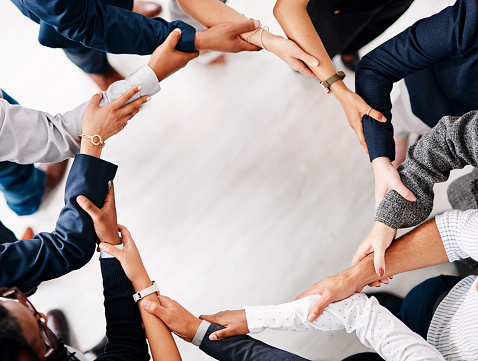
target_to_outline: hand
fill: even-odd
[[[194,316],[177,302],[165,296],[160,295],[158,297],[160,304],[146,300],[141,301],[141,307],[148,312],[154,315],[163,321],[164,323],[170,330],[183,339],[188,342],[192,341],[201,323],[199,319]]]
[[[220,340],[228,337],[247,334],[249,331],[246,317],[245,310],[234,310],[232,311],[228,310],[217,313],[213,315],[202,315],[198,318],[218,325],[224,326],[225,328],[214,332],[210,334],[209,339],[214,341],[215,340]]]
[[[152,98],[149,96],[144,96],[135,100],[128,104],[126,104],[132,96],[142,89],[141,85],[132,88],[115,100],[102,107],[98,107],[103,95],[101,92],[94,95],[91,100],[86,109],[82,119],[82,133],[90,135],[100,135],[103,141],[105,141],[112,136],[116,134],[123,129],[127,122],[141,110],[141,105]]]
[[[309,69],[319,66],[319,61],[301,49],[296,43],[291,40],[282,38],[283,37],[264,32],[263,37],[264,37],[263,42],[265,48],[276,55],[284,61],[293,69],[309,77],[314,78],[318,77]]]
[[[177,28],[171,32],[167,38],[153,53],[148,64],[149,67],[153,70],[157,77],[159,82],[163,80],[180,69],[186,66],[189,61],[197,57],[200,54],[197,52],[189,53],[176,50],[175,48],[181,36],[181,29]]]
[[[114,188],[112,185],[106,195],[102,209],[97,208],[87,197],[81,195],[77,197],[77,201],[81,208],[92,218],[95,231],[100,242],[105,242],[116,245],[121,243],[120,238],[118,234],[117,219],[114,194]]]
[[[408,201],[416,201],[415,195],[407,188],[403,184],[398,172],[387,157],[377,157],[372,162],[375,179],[375,198],[377,207],[389,191],[393,189]]]
[[[121,242],[123,243],[123,251],[117,248],[108,243],[100,243],[99,248],[116,258],[121,264],[124,271],[136,290],[140,290],[151,285],[150,279],[146,271],[139,252],[127,228],[118,224],[117,227],[122,236]]]
[[[349,125],[355,132],[362,146],[368,155],[368,151],[363,129],[362,119],[364,115],[368,115],[381,123],[388,121],[383,114],[372,108],[369,112],[370,106],[358,95],[345,87],[342,81],[343,88],[338,91],[335,90],[339,85],[339,81],[331,85],[331,91],[335,94],[342,106],[346,115]]]
[[[257,51],[262,49],[255,45],[248,43],[239,36],[244,33],[250,32],[256,29],[260,26],[260,22],[256,20],[249,20],[241,23],[227,23],[219,24],[196,33],[195,42],[195,46],[196,50],[210,50],[214,51],[235,53],[243,51]]]
[[[349,275],[349,270],[347,270],[314,284],[296,298],[296,300],[302,298],[312,295],[321,295],[321,297],[317,303],[313,307],[309,313],[308,317],[308,321],[311,322],[317,319],[322,313],[327,306],[331,303],[340,301],[362,290],[359,285],[355,280],[355,278]]]
[[[395,238],[397,231],[382,223],[377,221],[375,221],[374,227],[367,237],[366,237],[357,250],[352,260],[351,265],[352,267],[358,263],[368,255],[373,252],[374,254],[374,267],[376,272],[379,277],[383,277],[385,273],[385,252]],[[380,282],[388,284],[388,279],[384,278]],[[370,284],[374,286],[380,286],[379,281]]]

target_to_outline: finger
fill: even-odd
[[[407,200],[412,202],[416,201],[416,198],[414,194],[400,182],[400,184],[396,187],[394,188],[396,192],[400,194],[401,196]]]
[[[196,52],[188,53],[184,53],[187,59],[187,63],[188,62],[198,57],[199,56],[199,52],[197,50]]]
[[[302,61],[298,61],[297,64],[296,69],[293,69],[308,77],[313,78],[317,78],[317,77]]]
[[[103,93],[101,92],[97,92],[99,93],[94,94],[91,99],[88,106],[89,107],[99,108],[99,104],[102,98],[103,98]]]
[[[312,322],[316,320],[323,312],[330,302],[327,297],[322,296],[319,300],[313,307],[309,313],[308,318],[307,318],[309,322]]]
[[[368,115],[378,121],[382,123],[386,122],[387,120],[387,119],[383,114],[376,110],[372,108],[371,110],[367,112],[367,116]]]
[[[382,279],[381,279],[378,281],[382,284],[389,284],[389,280],[388,278],[384,278]]]
[[[142,85],[136,85],[138,86],[134,86],[123,94],[118,98],[109,104],[113,107],[113,108],[118,109],[122,107],[138,92],[142,89]]]
[[[300,52],[299,59],[304,63],[311,69],[319,66],[319,61],[314,57],[300,49]]]
[[[358,127],[354,128],[354,132],[355,131],[359,141],[361,145],[364,149],[367,154],[368,154],[368,150],[365,137],[364,135],[363,126],[361,125]],[[360,124],[362,124],[361,121]]]
[[[378,281],[376,281],[371,283],[367,286],[372,287],[380,287],[380,282]]]
[[[141,105],[151,100],[151,96],[147,95],[146,95],[139,98],[124,106],[118,113],[119,117],[122,117],[142,107],[141,106]]]
[[[105,197],[104,204],[102,208],[104,208],[106,204],[115,205],[114,191],[114,187],[112,182],[111,180],[108,184],[109,188]]]
[[[123,239],[122,241],[125,245],[126,246],[132,239],[131,235],[128,229],[124,226],[120,224],[118,224],[118,230],[121,234]]]
[[[351,263],[351,267],[355,265],[365,258],[367,255],[371,253],[368,247],[364,247],[360,246],[359,247],[353,257]]]
[[[201,315],[200,314],[199,319],[204,320],[210,323],[216,324],[220,324],[216,322],[218,322],[218,319],[216,315]]]
[[[99,244],[99,248],[105,252],[118,259],[120,259],[122,251],[122,250],[119,249],[108,243],[105,243],[103,242]]]
[[[253,31],[259,27],[261,23],[257,20],[247,20],[243,22],[231,24],[231,30],[234,36],[235,35],[239,35],[244,33]]]
[[[213,341],[217,340],[221,340],[225,338],[237,335],[238,334],[234,332],[227,328],[226,328],[214,332],[210,334],[209,339]]]
[[[172,301],[169,297],[162,295],[158,295],[158,299],[161,305],[165,307],[168,305],[171,305]]]
[[[180,28],[175,28],[168,36],[164,42],[163,43],[163,44],[172,49],[174,49],[178,43],[180,38],[181,38],[182,32]]]
[[[99,215],[100,217],[101,210],[95,205],[87,198],[85,196],[79,195],[77,198],[77,202],[84,211],[88,213],[88,214],[93,220],[98,219]]]
[[[296,297],[295,300],[298,300],[305,297],[316,294],[318,294],[314,291],[313,286],[311,286],[311,287]]]

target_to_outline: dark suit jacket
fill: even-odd
[[[68,177],[65,190],[65,205],[61,212],[54,231],[40,233],[30,240],[18,240],[0,221],[0,286],[9,286],[26,287],[38,284],[39,282],[59,277],[83,266],[90,260],[95,251],[96,237],[91,217],[78,206],[76,199],[77,195],[84,195],[100,208],[103,204],[108,188],[108,181],[113,179],[117,169],[116,165],[88,155],[78,154],[75,159]]]
[[[200,349],[215,359],[223,361],[308,361],[299,356],[283,350],[278,349],[246,335],[231,337],[218,341],[213,341],[209,340],[209,335],[213,332],[223,328],[222,326],[211,324],[200,345]]]
[[[178,51],[195,52],[194,42],[195,29],[182,21],[174,21],[170,23],[161,18],[150,19],[144,16],[131,11],[133,4],[133,0],[11,0],[22,13],[40,25],[39,41],[43,45],[56,48],[66,48],[75,46],[75,43],[80,43],[87,47],[99,50],[107,53],[149,55],[164,41],[171,31],[178,27],[183,31],[177,46]]]
[[[365,115],[363,119],[364,131],[371,160],[385,156],[394,161],[395,149],[393,134],[390,93],[394,82],[404,78],[409,92],[413,113],[425,123],[433,128],[444,115],[459,116],[478,108],[478,6],[474,0],[459,0],[454,4],[435,15],[419,21],[412,26],[369,53],[361,61],[356,72],[356,91],[369,105],[378,110],[389,120],[385,123],[380,123]]]

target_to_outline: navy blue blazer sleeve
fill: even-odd
[[[209,335],[213,332],[223,328],[222,326],[211,324],[200,345],[200,349],[210,356],[218,360],[225,361],[306,361],[308,360],[299,356],[283,350],[278,349],[246,335],[230,337],[219,341],[213,341],[209,340]]]
[[[459,56],[467,51],[470,45],[475,39],[477,26],[476,21],[476,4],[474,0],[458,0],[454,5],[431,17],[421,20],[366,55],[359,64],[356,73],[356,92],[371,106],[382,113],[387,119],[387,123],[381,123],[366,115],[362,118],[365,136],[371,161],[377,157],[388,157],[392,162],[395,158],[395,147],[393,139],[393,132],[390,94],[394,82],[404,78],[408,75],[450,58]]]
[[[176,48],[181,51],[190,52],[195,52],[194,39],[196,29],[181,21],[168,22],[161,18],[150,19],[144,16],[116,6],[104,5],[98,0],[12,0],[23,13],[38,22],[43,22],[50,25],[63,37],[82,44],[87,47],[110,53],[147,55],[151,54],[164,41],[171,31],[178,27],[182,29],[182,35]]]
[[[106,334],[108,341],[104,354],[100,355],[96,360],[101,361],[145,361],[149,360],[148,347],[146,341],[145,333],[142,327],[142,320],[137,303],[133,301],[134,288],[124,272],[119,261],[115,258],[101,259],[101,269],[103,278],[105,315],[106,317]]]
[[[108,188],[108,181],[113,179],[118,166],[97,158],[82,154],[77,154],[66,182],[65,193],[65,205],[60,214],[54,231],[50,233],[43,232],[38,234],[32,239],[0,244],[0,286],[13,286],[24,287],[36,284],[43,281],[59,277],[83,266],[90,260],[95,251],[96,237],[92,221],[88,214],[81,209],[75,200],[78,195],[84,195],[100,208],[103,204]]]

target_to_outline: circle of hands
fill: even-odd
[[[134,283],[135,279],[148,276],[137,248],[127,228],[117,223],[114,195],[114,187],[111,186],[106,196],[104,206],[100,209],[84,196],[78,196],[77,201],[81,208],[91,216],[99,242],[99,248],[118,259],[129,279]],[[142,300],[141,308],[161,319],[169,329],[187,341],[191,341],[202,319],[226,327],[211,334],[210,340],[218,340],[231,336],[249,333],[244,310],[224,311],[214,315],[197,318],[175,301],[160,294],[158,303]],[[87,107],[82,120],[82,132],[91,135],[99,135],[104,141],[123,130],[131,119],[142,109],[142,105],[152,98],[147,95],[141,95],[142,86],[138,85],[132,88],[117,99],[101,107],[102,93],[95,94]],[[257,46],[246,42],[240,35],[255,30],[261,24],[257,21],[252,20],[241,23],[217,25],[203,31],[199,40],[206,47],[212,50],[233,52],[262,50]],[[352,260],[352,267],[373,252],[375,272],[383,279],[369,284],[378,287],[382,283],[388,283],[391,276],[385,277],[385,252],[396,236],[396,230],[376,221],[373,229],[358,248]],[[198,56],[198,52],[188,53],[175,50],[181,35],[181,29],[174,29],[162,45],[153,52],[148,64],[160,82],[188,64],[188,62]],[[296,298],[300,298],[319,293],[322,296],[309,313],[309,321],[315,320],[324,310],[328,304],[347,298],[356,292],[360,292],[364,285],[356,285],[347,281],[339,274],[316,283]],[[272,41],[267,44],[267,49],[277,55],[294,69],[309,77],[317,77],[313,71],[319,64],[315,58],[305,52],[293,41],[273,35]],[[394,190],[409,201],[415,201],[416,197],[402,183],[398,172],[387,158],[376,158],[373,163],[375,178],[375,195],[377,208],[389,191]],[[363,117],[369,116],[382,123],[388,121],[381,113],[371,107],[357,94],[348,89],[339,100],[344,108],[349,124],[356,133],[360,143],[367,153],[367,147],[362,122]],[[124,246],[123,251],[113,246],[121,242]],[[82,148],[91,145],[82,139]]]

